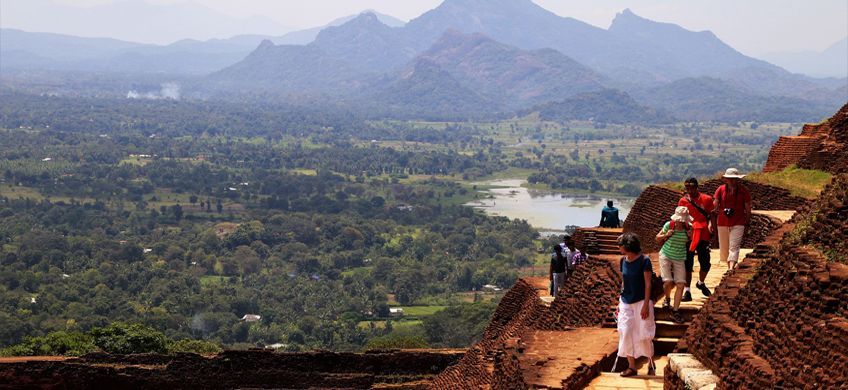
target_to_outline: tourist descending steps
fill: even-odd
[[[668,222],[666,222],[656,237],[657,241],[662,244],[659,254],[659,261],[664,293],[663,309],[672,311],[672,320],[676,323],[680,324],[684,322],[679,310],[680,303],[683,295],[683,291],[686,281],[686,273],[687,245],[693,234],[692,220],[687,207],[683,206],[678,206]],[[670,293],[675,288],[673,308],[670,303]]]
[[[622,372],[621,377],[637,376],[636,358],[647,357],[651,359],[649,364],[648,375],[654,375],[655,367],[653,360],[654,348],[653,343],[656,327],[651,294],[653,271],[650,259],[641,253],[641,245],[638,237],[632,233],[625,233],[619,238],[618,243],[620,252],[623,256],[620,262],[620,266],[622,274],[622,287],[617,315],[619,336],[618,357],[626,357],[628,362],[628,368]]]
[[[619,216],[619,210],[613,206],[613,201],[609,200],[606,207],[602,211],[601,220],[599,226],[603,228],[617,228],[621,227],[621,224]]]
[[[577,267],[581,264],[587,260],[587,256],[575,247],[575,242],[571,236],[566,235],[565,238],[566,249],[570,252],[569,258],[570,260],[568,264],[569,271],[569,275],[573,274]]]
[[[699,272],[699,278],[695,285],[707,298],[712,294],[704,282],[711,268],[710,246],[711,236],[715,227],[715,207],[713,199],[710,195],[701,193],[698,191],[699,184],[696,178],[690,177],[685,182],[685,195],[678,201],[678,206],[686,206],[693,221],[693,232],[687,253],[686,262],[686,282],[682,302],[692,301],[690,289],[694,267],[694,258],[697,254],[700,267]]]
[[[559,244],[553,246],[554,252],[551,257],[551,261],[549,271],[550,287],[551,291],[550,295],[556,298],[558,290],[563,287],[567,273],[567,264],[569,260],[568,256],[561,245]]]
[[[717,224],[721,261],[726,262],[729,272],[734,269],[739,258],[739,254],[745,227],[750,220],[752,203],[750,192],[738,181],[746,175],[740,175],[736,168],[728,168],[722,177],[724,184],[717,188],[714,198],[714,204],[718,213]]]

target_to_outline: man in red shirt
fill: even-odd
[[[686,285],[682,301],[692,301],[690,289],[694,265],[694,258],[697,253],[700,267],[699,272],[699,280],[695,285],[707,298],[712,294],[705,284],[706,277],[711,267],[710,260],[710,241],[714,226],[714,202],[711,196],[699,192],[698,188],[699,184],[696,178],[690,177],[684,182],[685,190],[684,196],[679,200],[678,205],[687,207],[693,220],[693,235],[687,251],[687,257],[685,262],[686,276]]]
[[[739,253],[745,228],[750,219],[752,202],[750,192],[739,181],[746,175],[740,175],[736,168],[728,168],[722,178],[725,183],[717,188],[714,198],[714,204],[718,214],[717,223],[721,260],[727,262],[729,271],[734,269],[739,257]]]

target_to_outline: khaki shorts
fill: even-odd
[[[661,277],[663,282],[674,282],[678,284],[685,284],[686,280],[686,269],[684,260],[677,261],[671,260],[660,254],[659,261],[661,272]]]

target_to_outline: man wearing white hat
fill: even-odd
[[[739,253],[745,228],[750,219],[752,202],[750,192],[739,181],[746,176],[740,174],[736,168],[728,168],[722,178],[724,184],[717,188],[714,198],[715,209],[718,213],[717,226],[721,261],[726,261],[729,270],[733,270],[739,259]]]

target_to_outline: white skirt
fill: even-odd
[[[618,357],[653,357],[654,353],[653,343],[656,327],[654,316],[654,308],[653,302],[649,301],[649,313],[648,318],[643,320],[641,317],[641,311],[644,301],[642,301],[632,304],[628,304],[620,300],[618,308],[618,328],[619,336]]]

